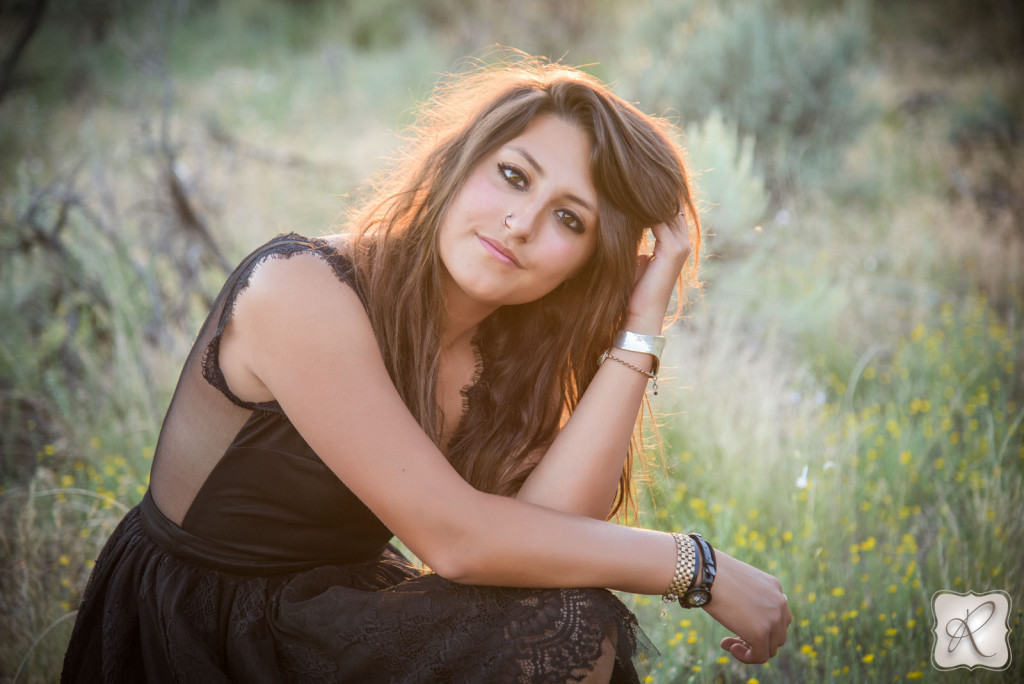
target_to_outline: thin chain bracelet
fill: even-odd
[[[606,353],[605,358],[615,361],[653,380],[652,389],[654,395],[658,396],[657,378],[657,374],[649,371],[644,370],[610,353]]]

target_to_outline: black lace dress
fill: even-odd
[[[254,404],[241,401],[229,391],[218,366],[218,345],[236,297],[263,259],[310,251],[319,254],[347,284],[352,265],[325,241],[293,235],[278,236],[245,259],[226,283],[187,360],[159,437],[148,493],[118,526],[100,555],[86,589],[65,660],[63,682],[576,682],[591,671],[607,640],[617,649],[614,681],[637,682],[655,654],[632,615],[609,591],[594,589],[537,590],[459,585],[411,566],[391,544],[392,534],[314,454],[275,402]],[[180,511],[180,524],[168,518],[168,511]]]

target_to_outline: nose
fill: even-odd
[[[525,241],[529,240],[532,236],[539,218],[539,211],[525,204],[508,210],[503,220],[503,224],[509,237]]]

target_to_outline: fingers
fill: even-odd
[[[775,657],[780,649],[786,642],[787,630],[793,619],[786,597],[780,592],[782,599],[781,604],[777,606],[777,618],[771,621],[764,633],[764,637],[758,639],[752,643],[736,636],[723,638],[720,646],[741,662],[748,664],[762,664]]]
[[[683,238],[688,244],[689,238],[688,225],[683,215],[678,215],[665,222],[652,226],[651,228],[657,238],[661,236],[659,234],[667,235],[671,234]]]
[[[787,632],[788,627],[792,621],[792,617],[785,594],[782,594],[782,602],[779,608],[779,614],[778,619],[774,620],[768,637],[768,654],[766,660],[775,657],[778,651],[786,642]],[[781,594],[781,585],[779,588]]]
[[[783,618],[781,622],[776,625],[777,633],[776,635],[778,640],[777,642],[780,647],[785,644],[788,627],[792,623],[793,617],[788,604],[788,598],[783,593]]]
[[[727,637],[722,640],[721,647],[732,655],[736,659],[746,664],[762,664],[768,661],[768,657],[758,653],[746,642],[741,639],[734,637]]]
[[[688,240],[689,235],[687,218],[684,213],[681,212],[668,221],[668,224],[675,232],[680,233]]]
[[[784,642],[775,643],[773,640],[766,648],[756,648],[741,639],[734,637],[727,637],[722,640],[721,647],[725,650],[729,652],[738,660],[747,664],[762,664],[775,657]]]
[[[770,637],[771,641],[771,650],[770,657],[774,657],[775,653],[779,648],[785,644],[787,635],[787,630],[793,619],[788,603],[788,599],[785,594],[781,593],[782,588],[780,583],[778,589],[782,600],[779,609],[779,617],[773,623]]]
[[[665,223],[658,224],[652,227],[652,232],[656,240],[654,248],[655,255],[673,256],[683,261],[690,252],[691,246],[685,218],[679,215]]]
[[[726,637],[721,640],[720,644],[722,649],[728,652],[738,659],[742,660],[741,656],[744,656],[749,650],[749,646],[741,639],[737,637]]]

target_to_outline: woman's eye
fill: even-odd
[[[571,211],[562,209],[559,209],[554,212],[558,220],[572,231],[579,234],[585,232],[585,227],[578,215]]]
[[[514,165],[505,163],[498,164],[499,172],[507,183],[519,190],[526,190],[528,181],[524,172]]]

